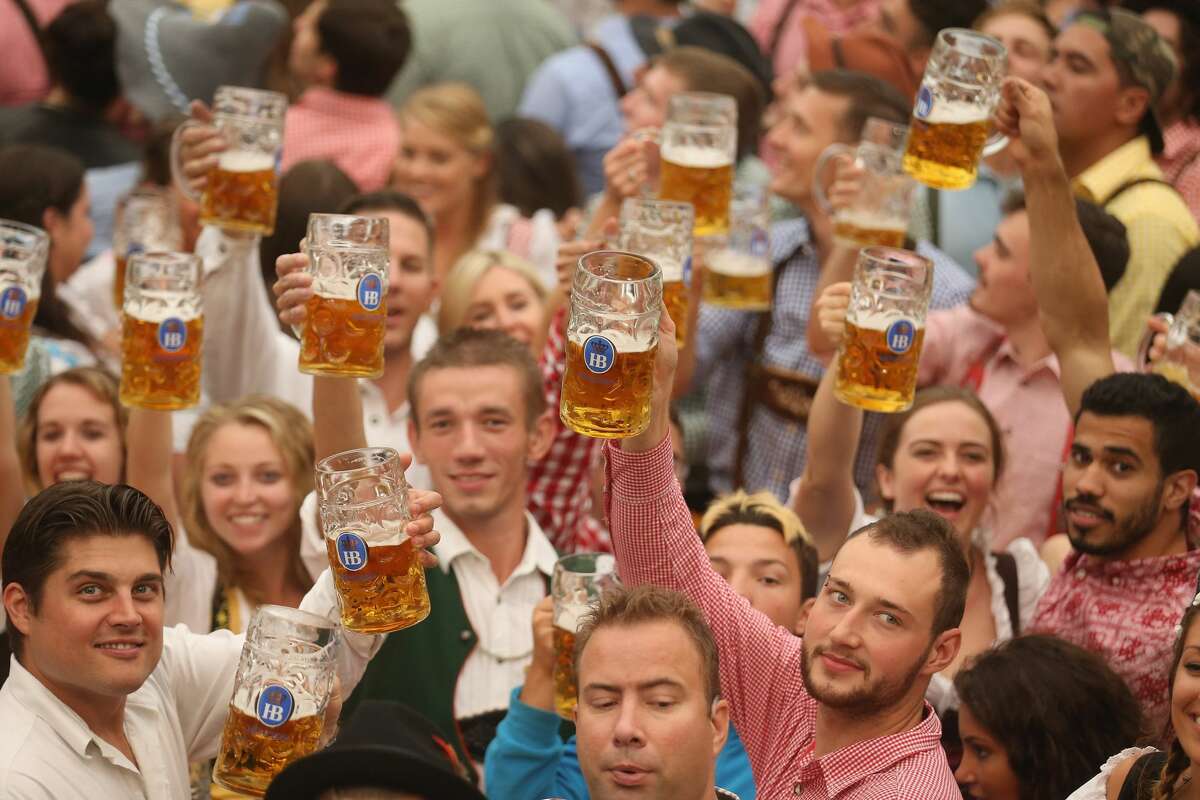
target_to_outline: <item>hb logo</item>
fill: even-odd
[[[294,710],[294,699],[292,693],[286,687],[275,684],[268,684],[261,692],[256,707],[256,714],[259,721],[266,726],[272,728],[280,726],[289,720]]]
[[[922,86],[919,91],[914,111],[915,116],[919,119],[924,119],[928,117],[932,110],[933,106],[933,94],[927,86]]]
[[[365,310],[373,311],[380,307],[382,300],[382,281],[379,275],[371,273],[362,277],[358,283],[357,292],[358,301]]]
[[[901,319],[891,324],[886,331],[886,344],[893,353],[902,354],[908,351],[915,341],[915,327],[911,321]]]
[[[615,360],[615,348],[611,341],[601,335],[592,335],[585,340],[582,350],[582,354],[585,367],[591,372],[597,374],[603,374],[611,369]]]
[[[342,567],[351,572],[356,572],[362,569],[367,565],[369,557],[368,546],[360,535],[350,532],[344,532],[338,536],[336,544],[338,559]]]
[[[175,352],[183,348],[187,340],[187,331],[186,324],[179,318],[170,317],[164,320],[159,324],[157,335],[158,342],[161,348],[169,352]]]
[[[6,319],[14,319],[20,316],[25,309],[27,298],[25,291],[20,287],[14,286],[10,286],[0,293],[0,316]]]

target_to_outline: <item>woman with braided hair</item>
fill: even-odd
[[[1200,797],[1200,782],[1192,779],[1200,775],[1200,649],[1200,592],[1198,592],[1180,620],[1169,677],[1170,695],[1170,725],[1173,734],[1166,752],[1151,748],[1130,748],[1108,759],[1097,776],[1069,796],[1068,800],[1193,800]]]

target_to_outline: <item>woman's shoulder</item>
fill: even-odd
[[[1118,800],[1124,783],[1137,760],[1146,754],[1158,752],[1155,748],[1142,748],[1136,747],[1126,749],[1111,757],[1101,766],[1098,774],[1071,794],[1066,800]]]

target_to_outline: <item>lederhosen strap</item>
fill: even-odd
[[[607,74],[614,91],[618,99],[624,97],[628,90],[624,83],[614,62],[605,48],[599,44],[593,41],[589,41],[584,44],[595,53],[599,59]]]
[[[1017,566],[1015,558],[1011,553],[1003,551],[992,553],[996,561],[996,570],[1003,583],[1004,599],[1010,618],[1012,630],[1012,637],[1019,636],[1021,631],[1019,595],[1019,580]]]
[[[31,8],[26,0],[13,0],[13,1],[33,34],[35,41],[40,52],[45,56],[45,50],[41,26]]]
[[[1121,184],[1102,201],[1098,204],[1105,208],[1121,195],[1127,191],[1138,186],[1148,184],[1158,184],[1174,190],[1173,186],[1165,180],[1149,177],[1143,177],[1130,180]]]
[[[788,22],[799,4],[799,0],[788,0],[787,4],[776,23],[766,50],[764,54],[769,61],[773,62],[775,54]]]

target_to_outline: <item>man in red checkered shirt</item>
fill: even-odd
[[[860,800],[957,800],[961,797],[939,743],[942,726],[924,697],[931,676],[951,663],[957,655],[969,569],[953,531],[940,517],[924,511],[894,514],[866,528],[841,548],[811,611],[803,639],[769,622],[712,570],[674,476],[669,431],[669,397],[677,358],[673,323],[664,315],[657,356],[652,422],[642,435],[606,445],[607,509],[621,577],[630,584],[654,583],[685,593],[703,609],[720,649],[721,689],[750,760],[760,798],[852,798]]]

